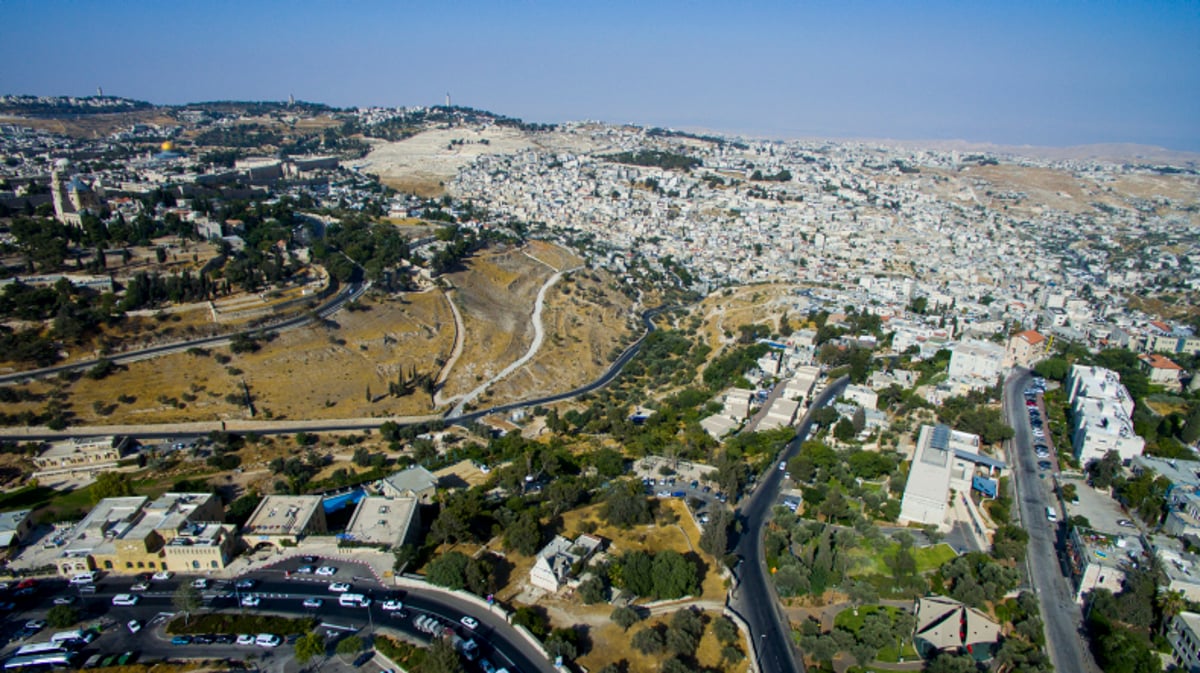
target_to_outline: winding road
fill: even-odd
[[[849,383],[847,377],[832,382],[816,397],[798,426],[795,437],[788,443],[758,482],[758,486],[741,502],[735,514],[743,532],[733,543],[733,552],[740,560],[734,571],[736,581],[730,593],[729,606],[748,626],[759,673],[803,673],[805,668],[792,639],[789,621],[782,613],[780,601],[770,577],[763,551],[763,538],[765,526],[778,499],[784,473],[774,467],[780,461],[786,461],[795,455],[812,428],[812,411],[825,406],[838,397]]]
[[[541,317],[544,308],[546,294],[550,288],[558,282],[564,274],[580,269],[582,265],[562,271],[556,271],[541,287],[536,298],[534,309],[531,318],[534,329],[534,337],[529,347],[523,356],[511,363],[496,375],[462,397],[448,414],[448,417],[461,417],[465,407],[486,391],[490,386],[506,377],[531,360],[540,349],[545,337],[545,330]]]

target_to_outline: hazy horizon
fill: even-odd
[[[0,55],[17,66],[0,73],[0,90],[14,94],[87,96],[102,86],[105,94],[166,104],[221,100],[306,100],[341,107],[439,105],[449,91],[453,103],[539,122],[595,120],[768,137],[919,141],[1051,147],[1129,143],[1195,152],[1200,149],[1200,6],[1194,2],[1137,3],[1023,2],[991,7],[932,1],[913,6],[874,2],[820,3],[799,7],[773,2],[738,8],[715,2],[637,4],[621,1],[594,6],[578,3],[518,2],[502,7],[483,2],[328,5],[320,2],[206,3],[157,6],[144,2],[86,5],[14,1],[0,4],[0,16],[7,28]]]

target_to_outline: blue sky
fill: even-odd
[[[225,99],[282,100],[288,96],[340,106],[440,104],[448,90],[456,103],[540,122],[589,119],[789,137],[931,138],[1046,146],[1127,141],[1200,152],[1200,2],[1079,2],[1050,0],[998,2],[718,2],[582,1],[437,2],[307,1],[278,2],[4,0],[0,13],[0,93],[89,95],[102,85],[105,93],[164,103]]]

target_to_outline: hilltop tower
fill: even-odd
[[[451,97],[449,92],[447,92],[445,96],[445,105],[447,108],[451,107]]]

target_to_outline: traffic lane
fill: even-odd
[[[1045,508],[1053,499],[1050,485],[1038,486],[1044,480],[1032,476],[1032,438],[1027,425],[1016,421],[1018,415],[1027,415],[1023,393],[1033,378],[1029,370],[1022,370],[1011,376],[1004,388],[1005,400],[1004,408],[1014,429],[1011,457],[1018,468],[1015,474],[1019,513],[1024,527],[1030,536],[1026,565],[1034,591],[1037,596],[1047,635],[1047,649],[1057,670],[1096,671],[1094,663],[1083,650],[1081,643],[1081,613],[1073,598],[1068,572],[1063,558],[1058,552],[1060,545],[1058,526],[1045,520]]]

